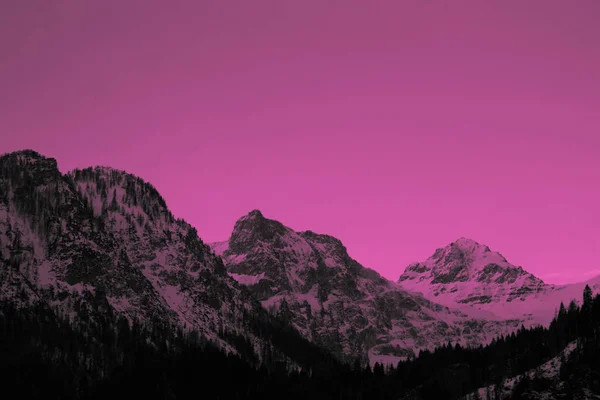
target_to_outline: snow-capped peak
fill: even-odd
[[[523,301],[528,298],[546,290],[549,286],[538,278],[519,267],[509,263],[503,255],[476,241],[463,237],[442,248],[438,248],[425,262],[409,265],[399,279],[398,283],[406,289],[422,293],[430,299],[448,306],[465,305],[493,312],[505,317],[515,317],[524,315],[524,310],[516,305],[515,300]]]
[[[514,283],[521,278],[532,279],[539,283],[544,283],[522,269],[509,263],[503,255],[495,251],[491,251],[489,247],[467,238],[462,237],[443,248],[439,248],[425,262],[409,265],[399,279],[400,283],[416,279],[420,282],[426,280],[432,284],[447,284],[459,282]]]
[[[250,218],[264,218],[264,216],[260,210],[258,209],[253,209],[253,210],[249,212],[246,216],[242,217],[247,219]]]
[[[463,247],[476,247],[483,246],[474,240],[466,237],[461,237],[453,242],[453,243],[449,245],[457,245]]]
[[[399,278],[398,284],[407,290],[421,293],[428,299],[450,307],[459,306],[467,312],[474,309],[489,311],[503,318],[518,318],[526,325],[549,323],[561,301],[566,304],[573,300],[579,300],[583,289],[577,285],[565,285],[559,286],[546,284],[541,280],[521,267],[511,264],[503,255],[476,241],[463,237],[442,248],[438,248],[426,261],[410,264]]]

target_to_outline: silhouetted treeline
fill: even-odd
[[[513,390],[511,399],[533,399],[536,392],[549,391],[555,398],[576,399],[587,399],[594,395],[600,394],[600,295],[593,298],[590,288],[585,287],[583,305],[579,308],[572,303],[567,311],[563,310],[558,315],[563,317],[554,320],[553,326],[561,337],[576,338],[576,344],[573,351],[567,356],[561,355],[559,377],[558,382],[548,380],[543,377],[535,376],[531,378],[527,377],[519,381]]]
[[[282,344],[290,360],[286,362],[270,357],[275,348],[256,355],[252,344],[244,337],[221,332],[221,337],[233,345],[242,357],[224,351],[195,332],[187,332],[155,321],[150,324],[131,323],[119,316],[96,314],[87,318],[60,316],[41,303],[25,309],[18,309],[9,303],[0,303],[0,387],[3,392],[18,393],[20,399],[103,399],[112,398],[185,399],[189,398],[212,399],[281,398],[282,394],[291,399],[303,398],[329,399],[334,394],[343,398],[362,398],[354,396],[351,370],[325,351],[302,338],[296,331],[282,323],[275,324],[270,320],[257,320],[253,329],[268,329],[275,347]]]
[[[424,351],[415,359],[401,362],[394,366],[364,366],[358,361],[352,365],[346,365],[304,339],[283,321],[257,320],[251,329],[267,331],[273,343],[284,350],[290,360],[271,359],[267,348],[259,355],[250,341],[242,336],[222,333],[221,337],[233,345],[241,356],[226,353],[196,333],[187,332],[155,322],[145,325],[108,313],[81,319],[58,315],[43,304],[20,310],[7,303],[0,304],[0,385],[2,392],[19,393],[19,399],[74,399],[140,398],[149,399],[399,399],[455,399],[473,392],[477,388],[500,383],[506,378],[521,374],[560,354],[567,344],[577,340],[580,345],[563,363],[559,377],[568,383],[559,390],[566,392],[584,389],[600,393],[600,296],[593,297],[586,287],[582,307],[573,302],[566,308],[562,304],[549,328],[522,329],[506,337],[500,337],[487,346],[468,348],[450,344],[432,351]],[[553,383],[535,379],[524,379],[514,387],[513,398],[526,398],[532,390],[553,389]]]
[[[583,304],[581,309],[573,300],[567,308],[561,303],[557,314],[548,328],[538,327],[527,329],[523,327],[510,335],[493,340],[489,345],[476,348],[463,348],[459,345],[448,345],[432,351],[422,351],[418,358],[399,363],[394,373],[405,391],[411,391],[416,396],[426,399],[448,399],[459,398],[472,392],[478,388],[494,385],[499,389],[504,380],[524,373],[535,368],[559,354],[571,342],[585,338],[591,338],[592,342],[597,344],[600,330],[600,295],[593,299],[590,287],[584,289]]]

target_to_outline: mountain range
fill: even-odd
[[[236,222],[229,240],[210,244],[216,254],[221,256],[230,275],[248,288],[264,307],[284,314],[305,337],[335,352],[356,355],[366,350],[372,362],[392,362],[417,354],[419,349],[435,347],[450,342],[465,345],[486,344],[496,336],[509,334],[522,326],[547,325],[555,315],[561,302],[579,301],[585,285],[590,284],[594,291],[600,290],[600,277],[578,284],[550,285],[524,270],[511,264],[498,252],[467,238],[461,238],[436,251],[426,262],[409,265],[396,283],[382,277],[375,271],[364,267],[350,257],[341,241],[333,237],[308,231],[296,232],[277,221],[265,218],[259,210],[254,210]]]
[[[92,167],[61,174],[56,161],[29,149],[0,156],[0,300],[20,310],[42,305],[76,322],[109,314],[148,325],[158,324],[196,332],[225,352],[240,355],[259,365],[267,357],[301,368],[302,358],[273,338],[273,332],[289,325],[298,344],[305,341],[341,360],[389,364],[415,357],[423,350],[430,350],[450,343],[473,347],[490,343],[494,338],[511,334],[523,326],[549,325],[561,303],[580,302],[583,289],[588,284],[594,292],[600,291],[600,277],[579,284],[549,285],[488,247],[465,237],[436,250],[427,260],[409,265],[394,283],[350,257],[342,242],[331,236],[310,231],[298,232],[254,210],[239,218],[228,241],[204,244],[196,229],[182,219],[175,218],[156,189],[139,177],[108,167]]]
[[[198,236],[196,230],[184,221],[173,217],[164,200],[153,186],[126,172],[104,167],[76,170],[64,175],[59,172],[56,161],[32,151],[22,151],[2,156],[0,160],[0,251],[0,299],[22,309],[42,304],[70,317],[74,321],[85,320],[97,313],[115,314],[132,321],[176,327],[194,331],[227,352],[240,353],[250,346],[252,354],[261,355],[267,347],[274,358],[289,359],[266,335],[263,324],[274,329],[271,317],[248,292],[229,276],[222,262]]]
[[[455,307],[441,305],[415,292],[409,292],[401,286],[380,276],[376,271],[366,268],[350,257],[341,241],[328,235],[317,234],[311,231],[297,232],[277,221],[265,218],[260,211],[254,210],[238,220],[228,241],[210,244],[216,254],[221,256],[230,275],[247,288],[262,305],[273,313],[283,316],[306,338],[339,355],[362,356],[367,355],[372,362],[394,363],[407,357],[414,357],[420,349],[431,348],[451,342],[466,345],[486,343],[495,337],[518,328],[521,324],[516,320],[502,320],[480,312],[466,312]]]

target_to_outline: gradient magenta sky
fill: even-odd
[[[582,281],[600,272],[600,2],[596,0],[561,1],[402,0],[386,1],[330,0],[216,1],[153,1],[5,0],[0,3],[0,153],[29,148],[56,158],[62,171],[93,165],[108,165],[137,174],[159,188],[173,212],[196,226],[202,238],[207,242],[227,239],[237,218],[255,208],[297,230],[311,230],[340,237],[356,260],[395,280],[410,262],[424,260],[435,250],[464,235],[483,243],[549,282]]]

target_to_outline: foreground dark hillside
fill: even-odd
[[[362,373],[354,374],[349,367],[341,364],[318,348],[301,338],[290,328],[272,321],[259,328],[266,330],[274,343],[286,349],[303,366],[291,370],[289,364],[269,360],[269,354],[261,354],[264,361],[258,368],[246,361],[255,357],[250,346],[240,336],[238,347],[244,358],[225,353],[193,332],[184,332],[178,328],[157,323],[147,326],[137,323],[129,324],[125,318],[106,315],[68,321],[42,305],[26,309],[18,309],[9,303],[1,303],[0,308],[0,383],[3,391],[18,394],[21,399],[96,399],[119,398],[170,399],[199,398],[204,399],[243,399],[247,398],[276,399],[284,395],[288,398],[297,399],[363,398],[362,393],[381,389],[360,387],[369,383],[369,379],[357,379]]]
[[[477,388],[487,387],[487,399],[538,399],[541,391],[551,396],[545,398],[586,398],[591,394],[600,394],[597,380],[600,365],[597,361],[591,362],[593,355],[597,355],[600,344],[600,294],[593,298],[590,287],[586,287],[583,294],[582,307],[572,301],[567,308],[561,303],[557,314],[548,328],[539,327],[528,329],[523,328],[507,337],[500,337],[487,346],[476,348],[465,348],[449,345],[431,352],[422,352],[418,358],[397,364],[396,376],[400,384],[416,398],[431,399],[441,398],[450,399],[466,396],[470,399],[477,399],[479,395],[474,393]],[[560,376],[552,380],[536,376],[517,379],[517,384],[507,393],[503,389],[505,380],[526,374],[548,361],[560,355],[570,343],[574,344],[574,350],[569,357],[563,359]]]
[[[575,398],[586,387],[586,393],[600,393],[600,296],[593,297],[587,292],[581,309],[573,302],[566,310],[563,305],[549,328],[521,329],[518,333],[496,340],[488,346],[473,349],[449,345],[431,352],[424,352],[416,359],[385,367],[376,363],[374,368],[342,364],[302,338],[285,324],[272,322],[255,328],[267,331],[272,341],[300,361],[301,367],[293,368],[291,364],[269,359],[268,353],[257,355],[241,335],[236,346],[243,357],[226,353],[198,335],[157,321],[151,324],[130,323],[123,317],[92,308],[74,318],[59,315],[43,304],[19,309],[9,302],[0,303],[0,377],[3,390],[19,393],[22,399],[104,399],[109,398],[182,399],[191,398],[214,399],[279,399],[283,397],[290,399],[454,399],[467,395],[477,388],[500,383],[506,378],[526,372],[558,354],[569,343],[577,340],[579,344],[569,358],[564,360],[559,379],[550,382],[526,378],[515,386],[512,397],[502,397],[490,393],[490,398],[534,398],[541,388],[563,398]],[[260,365],[252,365],[248,359],[262,358]],[[87,304],[101,304],[100,299],[90,299]]]

